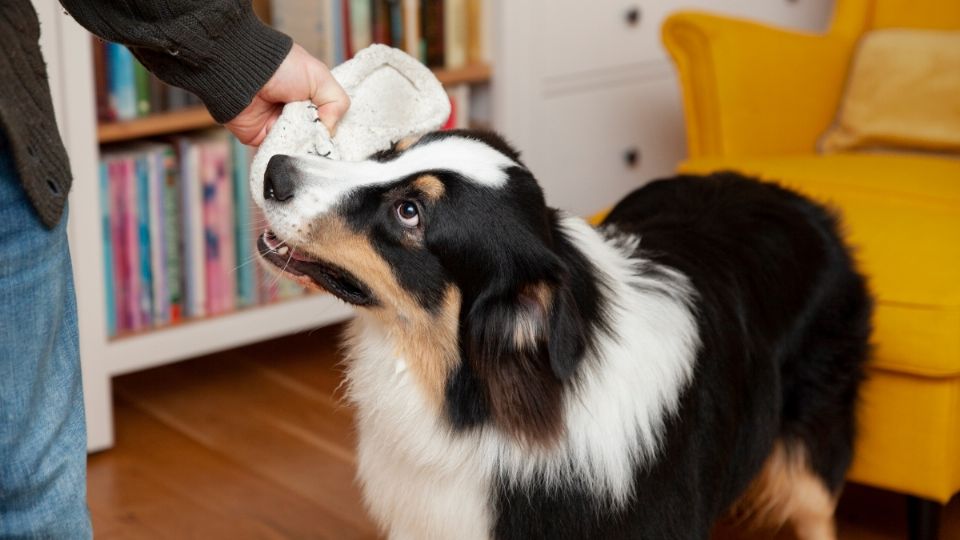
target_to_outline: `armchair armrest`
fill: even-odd
[[[778,29],[751,22],[696,12],[680,12],[669,17],[662,27],[662,38],[678,69],[683,96],[689,153],[691,157],[808,153],[814,151],[817,139],[832,122],[841,96],[855,37],[839,34],[818,35]]]

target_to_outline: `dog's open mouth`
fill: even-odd
[[[258,238],[257,245],[259,254],[282,271],[291,275],[298,281],[308,280],[317,286],[327,291],[348,303],[359,306],[366,306],[374,304],[374,297],[368,288],[348,271],[337,266],[311,257],[289,246],[271,231],[267,230]]]

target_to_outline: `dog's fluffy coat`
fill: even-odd
[[[629,195],[614,208],[599,229],[548,208],[533,176],[507,144],[492,134],[454,131],[431,134],[353,165],[315,158],[273,157],[263,183],[264,209],[274,231],[259,241],[262,255],[306,285],[323,288],[363,308],[350,326],[347,340],[349,397],[359,410],[359,475],[371,515],[396,539],[706,538],[714,522],[732,509],[744,517],[792,523],[803,538],[831,538],[833,505],[852,455],[855,404],[869,335],[870,300],[830,212],[789,190],[729,173],[655,181]],[[280,257],[276,236],[286,242],[291,256]]]

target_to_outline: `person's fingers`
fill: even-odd
[[[343,89],[324,66],[315,84],[315,88],[310,98],[317,107],[317,115],[328,130],[331,136],[334,135],[337,124],[349,108],[350,100],[346,93]]]
[[[242,143],[252,146],[259,146],[279,116],[283,106],[267,102],[256,97],[253,102],[240,114],[225,125]]]

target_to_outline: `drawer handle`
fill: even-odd
[[[625,20],[628,26],[635,27],[640,23],[642,17],[642,13],[640,7],[632,7],[626,11],[625,16]]]
[[[638,148],[630,148],[623,153],[624,160],[627,167],[632,169],[637,168],[641,161],[642,156]]]

